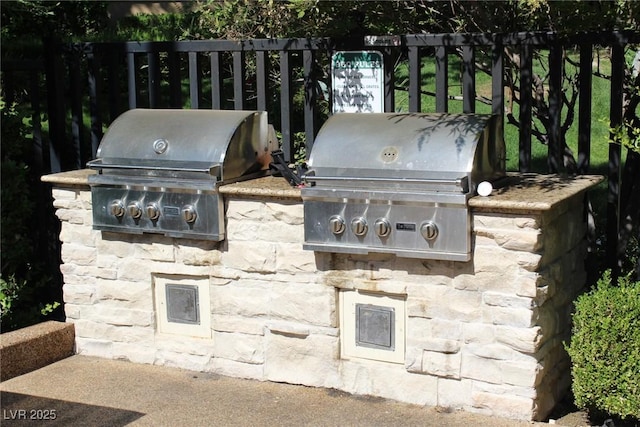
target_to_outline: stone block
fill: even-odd
[[[215,352],[215,357],[233,360],[238,362],[252,364],[262,364],[265,362],[263,337],[258,335],[252,335],[236,333],[228,333],[214,332]]]
[[[279,319],[321,326],[331,326],[334,322],[336,307],[336,297],[334,289],[320,285],[304,283],[294,283],[273,282],[268,305],[269,307],[269,317],[273,319]]]
[[[473,407],[488,409],[492,415],[497,416],[514,419],[533,420],[534,400],[523,397],[504,395],[496,395],[484,392],[472,392],[472,401]]]
[[[225,286],[216,286],[211,288],[212,313],[214,316],[221,315],[235,317],[256,318],[267,317],[270,309],[269,305],[270,301],[271,283],[266,281],[244,280],[245,281],[235,282]]]
[[[537,309],[500,307],[494,306],[483,306],[481,310],[481,317],[483,322],[497,325],[501,325],[517,327],[530,327],[534,325],[538,317],[537,314]]]
[[[177,354],[183,353],[183,354],[207,357],[211,357],[214,355],[216,348],[215,340],[211,338],[202,338],[192,337],[185,335],[165,333],[157,333],[155,336],[155,341],[154,346],[160,351],[168,353]]]
[[[76,345],[76,354],[112,359],[113,353],[113,342],[109,340],[103,339],[90,338],[76,337],[75,343]]]
[[[66,223],[61,227],[61,231],[59,237],[61,242],[66,243],[73,243],[90,247],[95,247],[97,239],[100,237],[100,232],[92,229],[90,226]]]
[[[81,311],[83,319],[119,326],[134,326],[151,327],[155,325],[155,313],[151,310],[130,309],[119,306],[110,306],[106,304],[98,304],[93,306],[85,306],[86,308]]]
[[[316,273],[316,263],[313,251],[309,251],[303,250],[299,242],[303,239],[299,239],[297,243],[278,243],[276,246],[276,272],[281,273],[295,274],[304,273]]]
[[[153,364],[156,360],[156,354],[157,350],[153,347],[145,346],[139,343],[121,342],[114,342],[112,346],[112,358],[118,360],[125,360],[133,363],[148,364]]]
[[[464,323],[462,326],[463,342],[467,344],[487,344],[495,342],[495,330],[496,326],[494,325],[482,323]]]
[[[66,274],[65,277],[65,282],[63,286],[63,298],[65,302],[76,304],[94,304],[98,299],[96,287],[92,285],[81,285],[68,283]]]
[[[429,288],[429,294],[419,298],[415,298],[410,295],[407,299],[407,315],[412,316],[443,319],[453,321],[473,322],[482,320],[481,297],[481,293],[466,291],[443,286],[434,286]]]
[[[232,222],[237,221],[255,220],[259,221],[263,219],[265,215],[265,204],[259,201],[241,200],[234,200],[226,205],[226,213],[229,223],[228,225],[232,225]]]
[[[461,379],[461,353],[457,352],[453,353],[445,353],[433,351],[424,351],[422,359],[422,372],[428,374],[440,377],[457,379]]]
[[[544,341],[544,337],[541,326],[537,326],[530,328],[520,328],[505,326],[497,326],[494,328],[495,334],[495,338],[497,342],[504,344],[516,351],[527,354],[535,354],[540,348]]]
[[[265,323],[264,319],[258,318],[249,318],[241,316],[230,316],[219,314],[214,314],[212,317],[212,330],[219,332],[224,332],[245,334],[258,335],[264,335],[265,331]]]
[[[212,358],[205,369],[205,371],[236,378],[241,378],[265,381],[264,366],[265,365],[238,362],[233,360],[221,358]]]
[[[155,354],[154,364],[164,366],[189,370],[192,371],[205,372],[210,362],[211,357],[207,355],[207,356],[188,354],[164,350],[158,350]]]
[[[533,298],[522,297],[510,294],[504,293],[487,291],[482,294],[482,300],[484,305],[509,308],[520,308],[531,309],[536,305],[532,299]]]
[[[439,378],[437,384],[437,399],[438,397],[437,405],[439,407],[456,409],[463,408],[470,405],[472,401],[471,397],[472,393],[473,381],[466,379]]]
[[[279,203],[269,202],[265,203],[265,214],[269,217],[279,222],[291,225],[304,225],[304,213],[303,204],[296,202],[282,202],[277,202]]]
[[[90,266],[95,264],[97,253],[96,248],[84,246],[84,245],[73,243],[64,243],[61,248],[61,256],[64,263]]]
[[[221,253],[221,263],[226,267],[243,271],[258,273],[276,273],[276,258],[277,246],[273,243],[250,241],[228,241],[228,251]]]
[[[151,281],[141,282],[134,282],[115,280],[99,280],[97,284],[97,299],[104,301],[108,301],[123,308],[145,310],[153,311],[153,295],[151,285]]]
[[[339,337],[313,334],[304,337],[280,334],[269,331],[265,336],[266,349],[264,370],[266,379],[272,381],[306,385],[310,386],[335,388],[339,384],[337,376],[339,348]]]
[[[52,321],[47,321],[0,335],[0,381],[4,381],[40,368],[70,356],[74,353],[75,330],[73,323],[64,323]]]
[[[134,245],[133,257],[139,260],[150,260],[167,262],[171,262],[175,261],[174,244],[150,243],[138,243]]]

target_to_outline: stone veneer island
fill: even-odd
[[[470,198],[473,234],[473,254],[470,262],[411,259],[382,254],[350,255],[303,251],[303,207],[299,190],[288,186],[283,178],[269,177],[222,186],[227,216],[227,239],[221,242],[176,239],[155,234],[133,235],[92,230],[91,193],[86,177],[93,172],[84,170],[44,176],[43,181],[53,184],[54,204],[61,226],[64,303],[67,322],[74,323],[76,353],[209,372],[236,377],[338,389],[350,393],[377,396],[420,405],[438,406],[525,420],[542,420],[567,391],[571,382],[569,360],[562,344],[569,338],[572,303],[585,284],[586,231],[585,192],[602,179],[595,176],[564,178],[553,175],[510,175],[507,186],[495,190],[491,196]],[[350,313],[355,303],[394,307],[395,346],[392,351],[362,352],[352,344],[355,325]],[[201,323],[196,327],[173,325],[167,321],[163,286],[167,283],[185,284],[199,290]]]

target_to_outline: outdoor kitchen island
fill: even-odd
[[[53,184],[54,207],[62,224],[61,233],[66,321],[75,323],[76,353],[209,372],[230,376],[331,388],[357,394],[377,396],[420,405],[437,406],[527,420],[544,418],[570,386],[569,361],[562,344],[569,337],[572,302],[584,287],[586,246],[585,192],[602,179],[595,176],[564,178],[552,175],[508,175],[503,188],[496,188],[490,196],[469,198],[472,227],[472,255],[470,261],[430,260],[385,254],[352,255],[303,250],[304,218],[300,190],[289,186],[283,178],[268,177],[221,186],[218,190],[224,199],[227,236],[225,241],[178,239],[157,234],[128,234],[93,230],[90,187],[87,178],[93,171],[84,170],[44,176],[43,181]]]

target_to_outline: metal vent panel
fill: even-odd
[[[198,287],[190,285],[166,284],[167,318],[169,322],[189,324],[200,325],[200,317],[198,291]]]
[[[360,346],[391,351],[395,350],[395,311],[393,307],[376,306],[369,304],[356,304],[356,346]]]

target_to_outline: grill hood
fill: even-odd
[[[214,110],[161,110],[133,109],[124,113],[113,122],[104,136],[97,152],[97,159],[88,163],[89,168],[99,169],[106,174],[137,173],[141,175],[161,175],[165,172],[205,172],[221,181],[233,180],[247,174],[268,168],[271,150],[268,141],[267,112]]]
[[[340,186],[341,177],[349,181],[354,178],[382,183],[387,180],[417,179],[436,183],[446,180],[463,180],[467,191],[473,192],[477,183],[503,176],[505,168],[505,151],[500,120],[499,116],[462,114],[458,115],[409,113],[343,114],[331,116],[321,129],[316,139],[308,162],[310,167],[309,180],[317,180],[319,186],[322,179],[332,180],[331,186]]]

